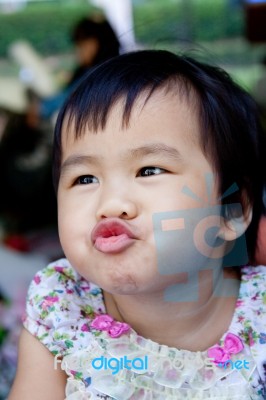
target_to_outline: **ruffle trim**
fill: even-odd
[[[250,355],[238,354],[232,357],[233,362],[244,359],[249,362],[249,369],[220,368],[208,359],[207,352],[197,352],[193,353],[189,351],[170,348],[139,336],[132,329],[129,334],[117,339],[109,338],[105,331],[92,340],[88,348],[68,355],[63,358],[61,366],[69,376],[66,388],[66,400],[106,399],[127,400],[199,400],[203,399],[222,400],[259,400],[259,397],[251,386],[249,380],[256,369],[256,365]],[[148,365],[143,362],[142,366],[148,366],[140,370],[136,365],[130,369],[122,368],[125,357],[127,361],[136,358],[143,360],[147,357]],[[102,360],[106,360],[99,369],[94,369],[92,361],[96,358]],[[108,361],[112,364],[113,368],[108,368]],[[121,361],[114,362],[109,360],[113,358]]]

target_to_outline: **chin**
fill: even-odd
[[[134,294],[138,293],[138,285],[136,281],[127,275],[128,276],[120,276],[122,275],[115,276],[115,274],[109,278],[105,285],[99,286],[110,293],[115,294],[119,294],[123,295]]]

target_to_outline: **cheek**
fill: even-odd
[[[199,168],[199,171],[192,170],[175,177],[169,177],[169,180],[165,179],[165,183],[162,189],[154,193],[152,193],[149,199],[149,205],[152,205],[154,212],[174,211],[181,210],[187,210],[197,208],[204,204],[207,205],[213,202],[217,196],[214,180],[214,174],[205,168]]]
[[[159,196],[154,196],[151,200],[151,204],[153,204],[153,214],[158,213],[168,212],[182,210],[187,210],[199,207],[199,202],[197,198],[201,195],[200,194],[193,197],[186,193],[186,190],[182,191],[184,188],[189,187],[184,184],[179,188],[171,187],[165,188]]]
[[[67,257],[68,250],[69,248],[71,243],[73,243],[73,234],[72,230],[68,229],[67,225],[64,223],[60,223],[59,221],[58,226],[58,230],[60,242],[64,252]]]
[[[217,235],[220,228],[220,206],[214,207],[202,207],[165,212],[157,214],[154,219],[155,233],[155,241],[158,269],[161,274],[172,275],[170,274],[190,273],[190,276],[196,277],[198,272],[208,267],[210,269],[216,268],[217,272],[222,262],[224,251],[224,241],[219,239]]]
[[[77,228],[77,225],[81,226],[80,224],[83,219],[85,222],[84,214],[83,216],[85,210],[84,207],[79,199],[72,198],[72,196],[68,196],[58,195],[58,219],[59,229],[61,226],[65,229],[70,229],[72,230]]]
[[[84,222],[77,211],[75,209],[67,207],[66,204],[62,205],[61,206],[59,202],[58,209],[58,229],[60,241],[65,253],[69,247],[73,244],[73,246],[75,242],[80,236],[80,232],[83,230]]]
[[[60,239],[70,231],[71,233],[71,227],[72,223],[75,218],[75,217],[70,210],[68,213],[68,210],[63,203],[58,202],[58,227]]]

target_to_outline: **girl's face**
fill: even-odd
[[[206,174],[214,174],[213,168],[202,152],[199,142],[199,124],[196,105],[188,105],[188,101],[170,93],[159,92],[152,95],[144,106],[145,97],[140,98],[134,108],[127,128],[121,128],[122,102],[118,103],[112,110],[105,129],[96,133],[88,130],[78,139],[74,139],[74,130],[62,131],[62,162],[58,193],[59,231],[61,242],[66,256],[74,268],[86,279],[95,283],[108,292],[115,294],[139,294],[161,292],[167,287],[179,281],[182,274],[163,275],[159,272],[152,217],[156,213],[171,211],[194,209],[201,206],[193,197],[181,192],[185,185],[200,198],[206,201]],[[100,236],[99,242],[94,242],[95,228],[100,221],[113,222],[122,221],[122,225],[132,232],[134,238],[129,239],[126,234],[125,245],[116,247],[114,243],[117,238],[110,238],[110,231],[106,234],[106,227],[97,232]],[[183,241],[175,244],[174,250],[178,260],[179,251],[191,253],[191,245]],[[215,189],[213,201],[217,200],[218,196]],[[100,238],[109,235],[109,240]]]
[[[90,38],[84,39],[80,41],[76,44],[76,52],[78,61],[80,65],[85,66],[90,66],[93,62],[98,52],[99,52],[100,46],[99,40],[96,38],[92,37]]]

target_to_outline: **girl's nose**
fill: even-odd
[[[136,217],[137,213],[137,207],[136,202],[130,195],[130,193],[123,192],[123,193],[114,190],[102,196],[100,201],[98,207],[96,215],[97,219],[98,220],[109,217],[116,217],[126,219],[131,219]]]

